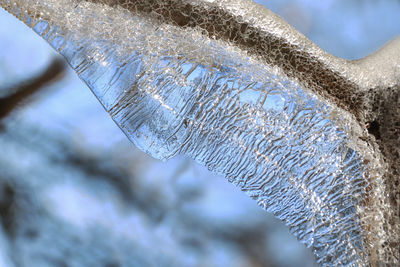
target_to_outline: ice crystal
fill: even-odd
[[[328,101],[318,97],[312,89],[321,84],[334,90],[341,87],[344,95],[352,90],[356,71],[346,74],[349,82],[324,74],[324,66],[331,65],[335,72],[343,72],[342,66],[346,62],[326,55],[304,38],[294,33],[269,11],[253,3],[244,0],[228,1],[163,1],[96,0],[88,1],[62,0],[0,0],[1,5],[31,27],[65,57],[80,77],[90,88],[117,124],[134,144],[144,151],[159,159],[167,159],[179,154],[186,154],[239,187],[266,209],[287,224],[295,236],[312,249],[321,265],[352,265],[365,266],[371,259],[385,264],[396,259],[383,259],[380,241],[387,239],[383,224],[383,215],[377,203],[383,191],[380,178],[382,170],[379,160],[368,147],[358,141],[363,132],[352,115]],[[283,47],[278,37],[287,34],[290,42],[301,49],[294,53],[291,46]],[[302,60],[300,52],[320,58],[303,66],[295,63]],[[264,43],[262,38],[276,38],[277,42]],[[272,36],[255,32],[260,28]],[[266,55],[259,51],[270,51]]]

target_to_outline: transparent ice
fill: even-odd
[[[384,239],[380,223],[382,215],[373,203],[365,204],[370,175],[380,171],[379,163],[372,158],[368,149],[360,147],[354,133],[362,131],[349,114],[316,96],[295,78],[290,78],[278,67],[258,60],[235,46],[207,35],[199,28],[183,28],[162,22],[149,16],[131,12],[115,1],[33,0],[0,0],[1,5],[31,27],[65,57],[72,67],[90,88],[119,127],[137,147],[156,158],[166,160],[178,154],[184,154],[207,166],[210,170],[224,176],[254,199],[264,208],[286,223],[297,238],[312,249],[321,265],[333,265],[365,266],[369,260],[368,248],[377,246],[364,228],[374,222],[371,232]],[[247,1],[235,1],[231,9],[236,10]]]

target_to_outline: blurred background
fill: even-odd
[[[235,267],[282,266],[316,266],[312,253],[292,237],[284,225],[258,207],[256,203],[222,178],[214,175],[186,157],[177,157],[167,162],[157,161],[137,150],[112,121],[89,90],[46,43],[31,30],[1,9],[0,11],[0,267],[35,266],[102,266],[106,267],[133,266],[231,266]],[[373,52],[400,33],[400,0],[258,0],[277,13],[327,51],[335,55],[349,59],[361,58]]]

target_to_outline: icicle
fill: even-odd
[[[321,265],[337,266],[341,265],[364,266],[371,262],[379,264],[397,262],[395,248],[381,247],[382,240],[389,240],[385,212],[390,209],[384,195],[386,191],[382,178],[385,170],[381,158],[367,144],[358,138],[366,133],[357,121],[359,110],[348,110],[354,95],[369,81],[360,78],[359,67],[325,53],[267,9],[246,0],[224,1],[157,0],[137,1],[120,0],[86,1],[64,0],[0,0],[1,6],[22,20],[61,53],[93,92],[118,125],[137,147],[159,159],[168,159],[177,154],[186,154],[216,173],[223,175],[257,201],[260,205],[286,223],[299,240],[312,248]]]

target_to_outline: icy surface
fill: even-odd
[[[29,25],[65,57],[78,74],[88,85],[115,121],[133,143],[144,151],[159,159],[168,159],[178,154],[188,155],[214,172],[223,175],[253,198],[264,208],[289,225],[293,234],[308,246],[312,247],[320,263],[328,265],[364,265],[369,261],[367,248],[375,246],[362,230],[380,219],[373,202],[366,207],[366,190],[369,185],[368,175],[379,170],[369,158],[369,151],[360,148],[355,137],[360,130],[347,113],[319,99],[294,78],[289,78],[281,68],[260,61],[239,48],[213,36],[211,29],[206,35],[202,27],[182,28],[141,12],[133,12],[135,3],[127,1],[78,1],[66,0],[30,1],[0,0],[1,5]],[[234,1],[230,4],[215,1],[225,5],[228,11],[240,15],[240,9],[248,1]],[[375,234],[380,235],[379,223],[370,230]],[[198,5],[212,5],[214,1],[198,1]],[[374,219],[369,218],[368,208],[374,211]]]

